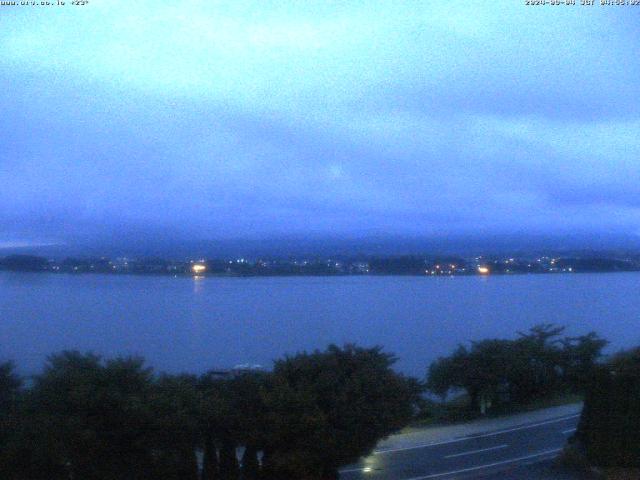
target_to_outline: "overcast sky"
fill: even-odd
[[[526,7],[523,0],[480,2],[344,1],[191,1],[187,2],[92,0],[86,7],[0,7],[0,245],[59,242],[136,232],[164,232],[198,238],[255,238],[283,235],[425,235],[476,232],[540,232],[550,234],[577,231],[640,233],[640,7],[558,6]]]

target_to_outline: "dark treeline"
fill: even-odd
[[[7,270],[14,271],[29,271],[33,272],[44,271],[49,271],[49,262],[46,258],[30,255],[11,255],[0,259],[0,267]]]
[[[249,371],[222,377],[216,372],[199,375],[157,375],[138,358],[103,359],[91,354],[65,352],[49,357],[43,372],[33,378],[27,388],[11,363],[0,364],[0,477],[4,480],[130,480],[160,478],[168,480],[273,480],[336,479],[338,468],[371,451],[378,441],[406,425],[414,414],[420,398],[421,387],[418,382],[392,371],[394,357],[377,348],[367,349],[349,345],[342,348],[331,346],[326,351],[292,356],[276,361],[271,372]]]
[[[489,339],[471,343],[471,347],[459,346],[450,356],[440,358],[431,364],[428,373],[428,387],[430,391],[444,398],[452,391],[461,389],[468,395],[470,411],[484,414],[494,410],[503,410],[566,393],[583,393],[591,380],[594,368],[598,361],[607,342],[594,333],[577,337],[561,337],[565,328],[541,323],[513,340],[501,339]]]
[[[588,389],[582,415],[575,438],[591,464],[603,467],[619,467],[640,469],[640,348],[616,354],[610,361],[596,367],[593,380]],[[639,478],[640,471],[635,469],[635,476],[626,478]]]
[[[443,400],[453,391],[463,391],[467,398],[467,408],[472,416],[493,412],[512,411],[533,402],[565,394],[578,394],[584,396],[584,405],[579,426],[573,441],[579,455],[591,465],[606,467],[640,468],[640,348],[620,353],[608,359],[602,358],[602,351],[607,342],[594,333],[576,337],[562,336],[564,328],[549,324],[540,324],[513,340],[489,339],[471,343],[470,347],[461,346],[448,357],[443,357],[432,363],[428,371],[427,386],[432,393],[442,396]]]

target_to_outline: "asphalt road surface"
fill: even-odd
[[[504,429],[432,444],[377,451],[365,458],[358,464],[342,468],[340,478],[344,480],[414,480],[475,478],[506,470],[512,470],[526,464],[546,461],[557,456],[566,443],[567,439],[575,430],[580,416],[573,414],[534,423],[520,425]]]

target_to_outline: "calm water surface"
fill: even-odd
[[[0,359],[12,358],[24,373],[39,370],[47,354],[64,349],[90,350],[104,355],[141,354],[158,370],[201,372],[212,367],[221,368],[247,363],[270,366],[273,359],[287,353],[326,347],[329,343],[355,342],[367,346],[379,344],[399,356],[398,369],[422,377],[430,360],[450,352],[458,343],[488,337],[513,337],[515,332],[544,321],[565,325],[569,334],[582,334],[594,330],[612,342],[611,350],[640,344],[640,273],[431,278],[423,277],[333,277],[211,278],[201,279],[164,277],[27,274],[0,272]]]

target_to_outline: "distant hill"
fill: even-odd
[[[126,256],[171,258],[175,259],[201,257],[207,258],[232,257],[266,257],[283,258],[295,256],[318,257],[342,256],[449,255],[473,256],[478,255],[514,256],[557,253],[565,255],[573,253],[588,256],[590,251],[601,253],[612,252],[640,252],[640,236],[628,235],[577,234],[560,236],[514,234],[508,235],[417,237],[398,236],[326,237],[303,237],[285,236],[257,239],[199,239],[172,237],[168,235],[121,235],[117,239],[88,241],[59,245],[35,246],[0,250],[0,257],[16,253],[26,253],[53,258],[69,256]]]

